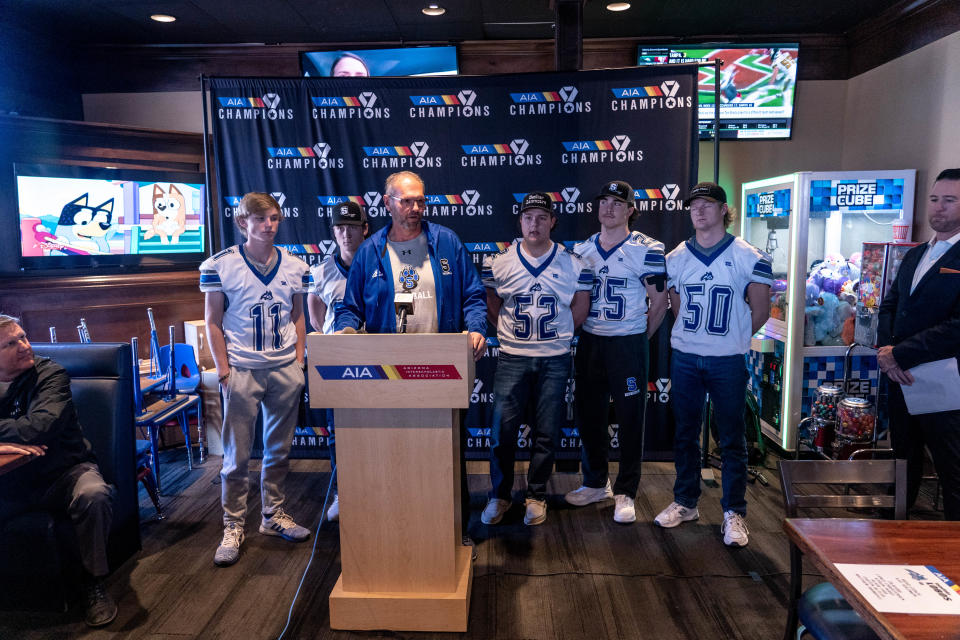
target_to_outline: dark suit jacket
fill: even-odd
[[[911,295],[910,290],[916,268],[928,244],[924,243],[909,250],[903,260],[894,283],[880,307],[878,330],[878,346],[894,345],[893,356],[901,369],[908,369],[923,363],[953,357],[960,357],[960,241],[953,246],[927,271]]]

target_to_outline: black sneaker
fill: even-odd
[[[84,587],[85,619],[86,624],[91,627],[101,627],[109,624],[116,618],[118,611],[118,606],[107,591],[101,579],[95,579]]]

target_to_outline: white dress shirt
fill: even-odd
[[[927,247],[917,266],[912,280],[911,295],[927,271],[960,239],[960,233],[958,233],[946,240],[937,241],[935,237],[928,242]]]

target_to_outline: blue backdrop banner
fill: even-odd
[[[599,230],[594,197],[606,180],[625,180],[634,187],[640,218],[633,227],[663,242],[668,251],[690,235],[690,224],[681,199],[697,178],[697,65],[672,65],[668,68],[638,68],[564,73],[406,78],[211,78],[209,82],[217,174],[219,249],[243,241],[232,221],[232,213],[245,192],[268,191],[278,200],[285,218],[277,240],[313,266],[336,251],[329,219],[336,204],[350,199],[366,209],[373,231],[387,223],[389,214],[384,204],[383,183],[388,174],[412,169],[424,178],[428,203],[426,218],[454,229],[479,264],[485,254],[501,250],[516,238],[519,203],[529,190],[550,193],[559,221],[553,237],[569,246]],[[669,408],[669,321],[651,343],[645,457],[662,460],[672,455],[672,418]],[[487,451],[495,358],[490,355],[479,364],[468,419],[468,458],[484,457]],[[326,446],[326,428],[322,422],[302,425],[295,440],[295,455],[321,455]],[[561,429],[560,459],[579,456],[579,433],[571,418]],[[616,459],[617,425],[611,412],[610,442]],[[527,444],[522,429],[518,435],[522,452]]]

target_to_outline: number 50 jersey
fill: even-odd
[[[572,313],[570,307],[574,295],[579,291],[591,291],[593,284],[593,274],[580,257],[555,243],[549,251],[538,259],[527,256],[520,248],[521,239],[516,239],[509,248],[498,254],[485,258],[481,276],[484,286],[493,289],[503,301],[498,318],[497,333],[502,348],[507,354],[532,357],[545,357],[561,355],[569,352],[574,330]]]
[[[772,267],[768,257],[742,239],[728,234],[709,255],[697,249],[691,239],[680,244],[666,256],[668,287],[679,293],[681,304],[672,331],[671,346],[683,352],[700,355],[721,356],[744,354],[749,350],[752,324],[751,311],[746,299],[747,288],[750,283],[772,284]]]
[[[284,249],[277,248],[278,256],[276,264],[265,276],[247,261],[241,244],[226,249],[204,261],[200,266],[200,289],[204,292],[222,292],[226,297],[223,326],[230,366],[254,369],[269,368],[289,363],[295,358],[296,328],[291,320],[294,298],[307,290],[310,283],[309,267],[301,260]]]

